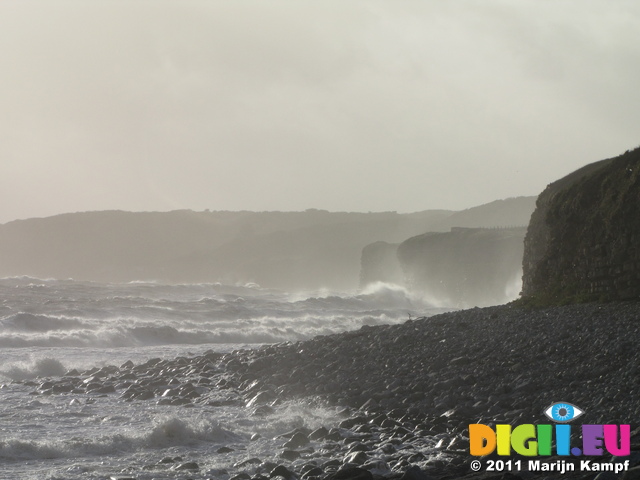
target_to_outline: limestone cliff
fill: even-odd
[[[525,227],[498,229],[472,228],[454,228],[448,233],[429,233],[408,239],[398,247],[398,257],[410,289],[416,292],[422,292],[425,298],[442,305],[461,307],[494,305],[514,299],[519,291]]]
[[[361,258],[360,283],[361,287],[377,282],[391,283],[401,285],[404,283],[404,275],[397,258],[397,254],[398,244],[379,241],[368,245],[363,248]]]
[[[523,296],[541,303],[563,303],[577,301],[631,299],[640,297],[640,147],[621,156],[590,164],[549,185],[539,197],[526,234],[523,267]]]

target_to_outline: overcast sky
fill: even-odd
[[[76,211],[113,209],[136,210],[301,210],[312,208],[342,211],[416,211],[434,208],[461,209],[506,197],[538,194],[550,182],[589,162],[613,156],[640,145],[640,1],[588,0],[278,1],[49,1],[39,2],[2,0],[0,12],[0,221]]]

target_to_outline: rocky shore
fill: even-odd
[[[250,459],[215,477],[201,471],[199,464],[178,459],[162,459],[176,479],[225,478],[241,480],[281,477],[288,480],[397,478],[407,480],[470,478],[599,478],[640,478],[640,423],[640,302],[601,303],[530,309],[509,305],[466,310],[411,320],[401,325],[365,327],[357,331],[224,354],[211,352],[194,358],[152,359],[138,366],[132,363],[80,372],[72,371],[63,377],[28,382],[35,395],[84,395],[117,395],[124,401],[156,402],[181,408],[241,402],[256,415],[267,415],[288,399],[299,398],[341,407],[339,420],[316,430],[300,428],[288,433],[271,458]],[[616,476],[613,472],[580,471],[564,473],[471,471],[467,428],[470,423],[499,424],[550,423],[542,411],[557,401],[571,402],[585,412],[580,424],[629,423],[632,429],[630,470]],[[600,462],[616,462],[621,460],[604,455]],[[564,457],[567,462],[578,462],[580,458]]]

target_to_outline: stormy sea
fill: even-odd
[[[301,427],[310,431],[320,426],[338,424],[340,414],[338,406],[307,400],[281,400],[276,408],[257,410],[233,399],[230,389],[214,388],[203,373],[188,395],[180,406],[161,390],[169,391],[179,373],[167,368],[160,373],[166,385],[155,385],[157,392],[142,401],[131,393],[145,378],[131,366],[160,364],[164,361],[220,354],[272,344],[281,344],[377,325],[402,323],[418,315],[430,315],[443,311],[407,294],[404,289],[383,283],[364,291],[349,294],[329,291],[291,293],[261,288],[257,285],[227,285],[217,284],[167,285],[151,283],[107,284],[79,281],[15,277],[0,279],[0,479],[226,478],[247,459],[272,458],[284,442],[281,436]],[[105,379],[119,371],[120,376],[105,387]],[[199,468],[190,470],[188,460]],[[167,468],[152,467],[164,463]]]

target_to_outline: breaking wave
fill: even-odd
[[[0,440],[0,459],[15,460],[70,458],[81,456],[87,456],[120,454],[125,451],[130,453],[146,449],[157,449],[175,446],[193,446],[204,442],[222,444],[238,441],[241,437],[220,425],[217,421],[209,419],[186,421],[176,417],[155,417],[153,425],[139,433],[139,428],[131,428],[123,433],[110,434],[95,438],[76,437],[61,439],[54,438],[38,440],[28,440],[16,438],[7,438]]]
[[[358,328],[364,325],[375,325],[403,322],[412,315],[422,315],[433,308],[422,300],[411,296],[404,288],[392,284],[376,283],[357,293],[315,292],[293,294],[261,288],[256,285],[223,285],[219,284],[169,285],[150,283],[118,284],[99,284],[91,282],[40,280],[27,277],[0,279],[0,293],[5,301],[0,306],[0,348],[51,347],[89,347],[110,348],[181,344],[188,345],[237,343],[241,344],[272,343],[301,340]]]

